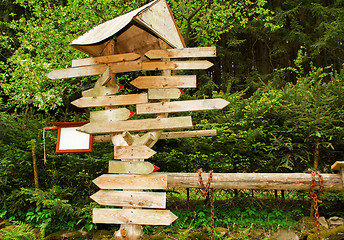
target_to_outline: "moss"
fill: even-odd
[[[202,231],[198,231],[200,232],[190,232],[188,236],[190,238],[188,239],[197,240],[208,240],[209,238],[209,234]]]
[[[320,233],[321,238],[327,238],[332,237],[329,239],[334,239],[332,240],[338,239],[338,240],[343,238],[344,235],[342,235],[339,233],[344,233],[344,225],[343,225],[333,229],[328,229],[322,226],[320,226]],[[316,227],[308,231],[307,230],[308,234],[307,240],[316,240],[317,238],[316,228],[317,229]],[[340,234],[341,235],[337,238],[334,236],[338,235]]]
[[[317,226],[315,221],[317,220],[313,217],[304,217],[302,218],[298,221],[298,229],[301,231],[312,229]]]
[[[161,233],[151,235],[150,234],[149,239],[154,240],[163,240],[167,238],[168,237],[164,234],[160,232]]]

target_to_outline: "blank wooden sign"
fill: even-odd
[[[166,208],[166,192],[148,192],[126,191],[102,190],[101,190],[91,196],[91,200],[92,199],[99,204],[105,206],[131,207],[148,208],[158,208],[162,209]]]
[[[87,121],[83,122],[56,122],[52,123],[58,128],[58,133],[56,149],[56,153],[66,153],[87,152],[92,152],[93,140],[92,135],[84,133],[77,131],[79,127],[84,125],[89,122]]]
[[[93,180],[93,183],[102,189],[118,189],[133,190],[140,189],[138,190],[157,189],[167,189],[167,174],[152,174],[144,175],[110,174],[104,174]]]

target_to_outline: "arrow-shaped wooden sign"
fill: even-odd
[[[131,84],[140,89],[159,88],[195,88],[196,86],[196,75],[181,75],[179,76],[141,76],[130,82]]]
[[[184,92],[177,88],[170,88],[166,89],[162,88],[150,88],[152,89],[148,89],[148,98],[151,99],[176,99],[180,97],[183,93]]]
[[[150,225],[169,225],[178,218],[171,211],[167,210],[158,210],[136,209],[116,209],[98,208],[94,208],[93,211],[93,223],[114,224],[127,224]]]
[[[151,119],[131,120],[114,122],[94,123],[89,123],[77,129],[79,131],[84,132],[90,134],[97,134],[112,133],[128,131],[147,131],[158,130],[173,129],[192,128],[192,123],[191,116],[184,117],[163,118]]]
[[[46,76],[51,79],[64,79],[78,77],[82,77],[99,75],[103,73],[109,65],[111,68],[112,73],[129,72],[142,70],[141,61],[142,60],[138,60],[136,61],[122,62],[106,64],[101,64],[71,68],[56,70],[54,70],[47,74]]]
[[[70,78],[91,76],[98,75],[102,74],[109,65],[113,73],[130,72],[134,71],[147,70],[151,71],[158,70],[184,70],[203,69],[207,69],[214,65],[207,60],[191,61],[169,61],[167,62],[161,61],[141,62],[141,59],[136,61],[122,62],[105,64],[101,64],[71,68],[56,70],[54,70],[47,74],[46,76],[51,79],[65,79]]]
[[[195,48],[191,48],[173,49],[165,49],[151,50],[144,54],[146,56],[151,59],[170,58],[181,58],[202,57],[216,57],[216,47],[199,47]]]
[[[166,113],[183,112],[196,111],[211,110],[222,109],[230,103],[223,99],[217,98],[219,99],[214,99],[192,100],[183,101],[165,102],[154,103],[140,104],[136,106],[137,114],[151,114]]]
[[[90,122],[104,122],[119,121],[126,120],[135,114],[135,113],[128,109],[124,108],[118,108],[116,109],[111,109],[99,111],[91,111],[90,114]]]
[[[139,145],[141,146],[114,146],[114,159],[147,159],[154,155],[156,152],[150,148],[144,145]]]
[[[216,129],[213,129],[209,130],[204,130],[186,131],[168,132],[164,132],[161,134],[159,139],[170,139],[183,138],[198,137],[215,136],[218,134],[217,133]],[[111,140],[110,136],[108,135],[95,135],[97,136],[93,136],[93,141],[96,142],[110,142]],[[134,134],[133,137],[136,137]]]
[[[166,192],[149,192],[127,191],[103,190],[101,190],[89,197],[99,204],[105,206],[131,207],[148,208],[159,208],[163,209],[166,208]]]
[[[90,97],[86,97],[80,98],[70,103],[79,108],[96,107],[109,106],[130,105],[137,104],[146,103],[148,102],[148,98],[147,93],[141,93],[143,94],[139,94],[117,95],[112,96]]]
[[[109,161],[109,167],[108,172],[111,173],[131,174],[149,174],[159,169],[160,168],[156,166],[149,162],[143,161]]]
[[[136,53],[126,53],[122,54],[110,55],[105,56],[95,57],[90,58],[78,59],[72,60],[72,67],[77,67],[84,66],[101,64],[118,62],[131,61],[140,58],[140,55]]]
[[[97,185],[100,189],[118,189],[133,190],[138,189],[142,190],[153,189],[167,189],[167,174],[159,174],[137,175],[127,174],[129,175],[123,174],[104,174],[93,180],[93,183]]]
[[[152,71],[157,70],[192,70],[203,69],[207,69],[213,66],[213,63],[210,62],[206,60],[200,60],[196,61],[155,61],[143,62],[142,65],[142,70]]]

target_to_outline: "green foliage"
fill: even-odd
[[[30,225],[18,222],[17,221],[17,225],[12,226],[4,228],[0,230],[0,238],[4,240],[35,240],[36,238],[36,236],[34,232],[33,233],[33,229]]]
[[[266,207],[260,210],[252,206],[247,206],[245,207],[238,207],[226,209],[215,210],[215,227],[225,227],[231,229],[236,227],[249,228],[255,228],[276,229],[278,228],[287,229],[296,225],[297,221],[293,219],[294,216],[287,210],[283,211],[280,209]],[[195,229],[203,227],[210,227],[210,219],[211,219],[209,207],[202,205],[198,205],[191,211],[177,210],[172,212],[178,216],[178,218],[171,226],[172,230],[177,231],[180,229],[194,228]]]

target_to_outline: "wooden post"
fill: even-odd
[[[38,172],[37,161],[35,152],[36,150],[36,140],[34,139],[31,140],[32,150],[33,167],[34,174],[34,178],[35,190],[37,191],[39,189]]]
[[[210,187],[210,188],[221,189],[246,189],[269,190],[309,190],[311,183],[311,176],[307,173],[214,173]],[[163,173],[167,174],[167,186],[170,187],[193,188],[198,188],[200,187],[197,173]],[[343,192],[344,188],[341,175],[337,174],[322,174],[324,181],[324,190],[339,190]],[[202,173],[203,179],[207,179],[209,175],[208,173]],[[314,189],[319,189],[319,185],[317,184]],[[157,174],[163,174],[161,173],[154,173]],[[344,168],[344,161],[343,166]]]

